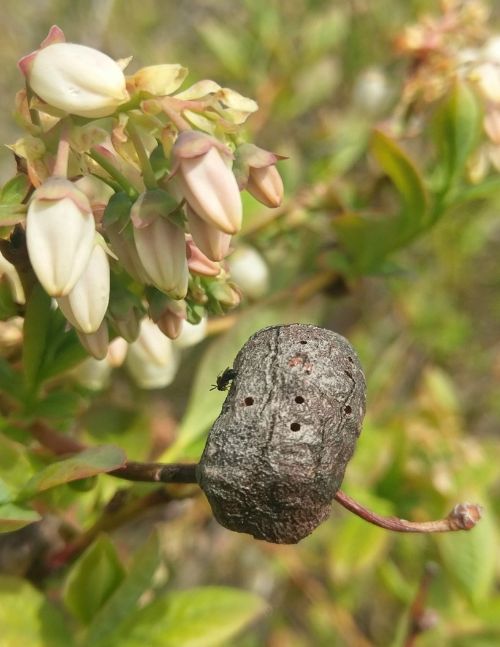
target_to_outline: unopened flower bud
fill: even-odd
[[[120,65],[104,53],[89,47],[73,43],[57,42],[44,47],[23,58],[19,63],[20,69],[27,77],[32,90],[49,105],[68,113],[84,117],[95,118],[107,116],[113,113],[117,107],[128,99],[124,74]]]
[[[187,205],[186,211],[189,228],[193,240],[196,245],[207,257],[213,261],[222,261],[229,252],[231,240],[231,235],[222,232],[210,224],[203,220]]]
[[[231,309],[239,305],[241,298],[241,293],[236,285],[230,282],[222,281],[216,281],[211,283],[209,287],[210,294],[220,305],[224,309]]]
[[[228,262],[231,277],[242,290],[244,295],[252,299],[257,299],[268,291],[269,285],[269,271],[266,263],[262,256],[254,248],[248,247],[239,247],[230,258]]]
[[[131,76],[127,78],[127,83],[130,88],[136,91],[144,91],[152,94],[156,96],[163,96],[168,95],[176,91],[182,84],[188,73],[188,69],[178,64],[159,64],[141,68]]]
[[[188,267],[191,273],[203,276],[215,276],[219,275],[221,268],[219,264],[209,259],[194,243],[190,236],[186,236],[186,252]]]
[[[284,189],[281,177],[275,166],[276,162],[284,157],[260,148],[252,144],[243,144],[237,149],[236,154],[235,172],[241,189],[245,188],[253,197],[266,206],[272,208],[280,206],[283,199]]]
[[[164,335],[173,340],[177,338],[180,334],[186,317],[186,303],[183,301],[170,301],[158,318],[155,318],[155,323]]]
[[[113,289],[111,295],[113,300],[110,304],[108,311],[109,320],[116,331],[123,339],[130,343],[136,340],[139,334],[140,328],[140,322],[144,314],[142,308],[137,307],[131,303],[117,303],[115,296],[117,291]]]
[[[175,340],[174,345],[180,348],[187,348],[197,344],[205,338],[207,327],[207,318],[203,317],[198,324],[193,324],[184,319],[182,322],[181,331],[179,336]]]
[[[494,145],[500,145],[500,110],[497,109],[488,111],[485,116],[483,122],[484,129],[488,137]]]
[[[89,260],[94,245],[95,225],[88,198],[69,181],[63,178],[52,177],[36,190],[32,197],[28,209],[26,227],[27,244],[30,261],[41,284],[49,295],[57,297],[66,295],[71,291],[82,274]]]
[[[25,304],[25,296],[23,287],[15,266],[11,263],[0,253],[0,278],[4,275],[9,284],[13,300],[17,303],[21,304]]]
[[[114,368],[121,366],[125,360],[128,348],[128,343],[124,338],[120,337],[116,337],[110,342],[106,359],[110,366]]]
[[[69,294],[57,299],[58,304],[66,319],[78,330],[83,333],[92,333],[97,331],[103,320],[109,303],[110,285],[110,272],[107,254],[102,244],[97,241],[94,247],[88,263],[80,278]]]
[[[353,103],[364,112],[373,115],[378,115],[387,107],[388,101],[391,95],[391,90],[386,76],[382,70],[374,67],[364,70],[359,76],[354,86],[353,93]]]
[[[129,346],[126,362],[127,367],[137,385],[142,388],[147,389],[161,388],[170,384],[175,376],[178,366],[178,359],[174,351],[171,340],[166,337],[150,319],[144,319],[141,324],[141,329],[138,339]]]
[[[92,391],[99,391],[105,388],[109,384],[109,380],[112,368],[107,359],[103,359],[99,360],[92,357],[88,357],[83,362],[73,369],[72,374],[78,383],[85,388]]]
[[[500,104],[500,67],[494,63],[486,62],[477,66],[471,71],[470,76],[471,80],[475,82],[479,90],[485,99],[495,104]]]
[[[174,169],[180,188],[185,199],[198,216],[221,231],[227,234],[234,234],[238,232],[241,226],[242,214],[241,198],[236,180],[231,170],[227,164],[233,156],[230,152],[221,142],[201,132],[186,131],[180,133],[173,147]]]
[[[96,359],[100,360],[105,358],[108,352],[109,338],[108,327],[106,321],[103,321],[97,331],[88,334],[77,331],[80,342],[86,351]]]
[[[167,199],[172,200],[165,191],[155,190],[141,195],[132,208],[131,216],[134,226],[134,239],[138,255],[142,265],[151,282],[159,289],[175,299],[185,298],[187,292],[189,275],[186,258],[185,239],[183,231],[164,217],[168,212],[168,204]]]

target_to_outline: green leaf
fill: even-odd
[[[2,647],[72,647],[74,643],[63,616],[41,593],[26,581],[11,576],[0,576],[0,643]]]
[[[35,418],[42,418],[57,422],[64,421],[73,420],[77,417],[77,413],[82,404],[82,397],[77,393],[66,388],[63,388],[49,392],[44,398],[33,404],[30,410],[30,415]]]
[[[162,461],[171,461],[181,456],[185,458],[192,456],[185,450],[200,438],[214,422],[220,412],[222,403],[227,394],[216,390],[210,390],[211,385],[215,383],[217,376],[227,367],[232,366],[235,357],[242,346],[253,333],[266,326],[290,322],[298,322],[302,321],[313,322],[314,315],[310,310],[306,312],[295,309],[290,311],[256,308],[247,312],[228,333],[219,336],[209,347],[200,361],[186,411],[183,417],[177,439],[159,460]]]
[[[115,639],[117,633],[132,613],[137,612],[139,599],[146,590],[151,587],[152,578],[160,563],[160,556],[159,543],[157,534],[153,533],[149,540],[144,544],[134,558],[132,566],[128,574],[95,617],[90,626],[84,643],[85,647],[100,647],[104,645],[114,646],[118,644]]]
[[[392,181],[401,199],[401,211],[395,215],[376,216],[363,213],[346,213],[334,220],[334,227],[351,263],[354,273],[361,274],[380,270],[387,255],[405,245],[425,229],[429,222],[428,199],[421,175],[414,163],[397,143],[381,131],[375,131],[372,138],[371,147],[372,154]]]
[[[435,537],[444,567],[453,579],[460,590],[472,603],[479,604],[488,598],[495,580],[496,563],[498,554],[498,540],[492,514],[493,505],[485,506],[485,512],[479,524],[469,532],[463,532],[445,533]]]
[[[478,142],[481,129],[481,122],[482,112],[473,91],[467,82],[457,79],[452,88],[436,112],[433,124],[433,134],[439,154],[438,161],[442,175],[442,186],[441,190],[444,194],[455,184],[462,174],[468,159]]]
[[[13,370],[8,362],[0,356],[0,391],[5,394],[7,394],[12,398],[18,401],[21,399],[23,392],[23,381],[21,376]]]
[[[18,500],[30,498],[39,493],[59,485],[116,469],[124,464],[127,458],[121,449],[112,445],[100,445],[102,446],[87,449],[67,459],[52,463],[33,476],[18,494]]]
[[[427,212],[427,196],[421,175],[415,164],[402,148],[395,141],[381,131],[375,129],[371,143],[371,152],[381,167],[391,179],[399,193],[402,201],[401,219],[409,221],[413,227],[422,225],[424,219]]]
[[[10,205],[0,204],[0,227],[10,227],[24,221],[26,213],[26,205]]]
[[[4,205],[14,205],[22,203],[22,202],[27,195],[31,185],[30,181],[25,174],[19,174],[14,177],[5,184],[0,192],[0,202]]]
[[[36,284],[33,289],[27,302],[24,324],[23,365],[26,383],[28,387],[34,389],[38,383],[39,374],[46,350],[49,337],[49,328],[51,316],[51,300],[40,285]]]
[[[233,588],[219,587],[205,587],[189,590],[171,592],[157,599],[137,613],[124,628],[116,643],[124,647],[192,647],[214,647],[225,644],[266,611],[267,603],[254,594]]]
[[[82,346],[79,341],[75,330],[72,329],[67,331],[61,331],[57,337],[54,336],[51,341],[54,343],[53,347],[53,351],[50,358],[46,357],[42,370],[42,376],[45,381],[73,368],[89,356]]]
[[[40,520],[41,518],[39,514],[32,510],[27,509],[11,503],[6,503],[4,504],[0,504],[0,533],[7,532],[11,532],[19,529],[29,524]],[[2,626],[0,621],[0,627]]]
[[[18,314],[18,306],[15,302],[12,295],[12,291],[7,279],[5,276],[0,276],[0,320],[4,321]]]
[[[118,587],[125,577],[125,572],[119,560],[115,547],[107,536],[101,535],[85,552],[74,565],[67,578],[63,594],[66,605],[75,616],[84,624],[89,624],[93,618]]]
[[[17,492],[31,475],[33,471],[24,446],[7,438],[2,434],[0,434],[0,465],[1,483],[3,483],[4,494],[0,499],[2,503],[14,501],[17,496]],[[5,496],[5,491],[9,491],[9,496]]]

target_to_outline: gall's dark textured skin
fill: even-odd
[[[357,355],[346,339],[334,332],[311,325],[292,324],[266,328],[255,333],[240,350],[234,363],[235,376],[221,412],[211,430],[197,472],[198,481],[209,501],[216,519],[227,528],[275,543],[297,543],[329,516],[331,503],[342,482],[346,466],[352,456],[365,412],[365,379]]]

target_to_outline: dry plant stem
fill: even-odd
[[[182,464],[142,463],[128,460],[124,467],[117,469],[109,473],[113,476],[131,481],[168,483],[183,484],[192,484],[197,483],[196,478],[196,464]]]
[[[366,508],[347,495],[343,491],[339,490],[335,496],[335,500],[347,509],[368,522],[385,529],[397,532],[412,533],[428,533],[445,532],[461,530],[471,530],[481,518],[481,512],[482,508],[477,504],[465,503],[457,504],[446,518],[433,521],[423,522],[414,522],[394,517],[384,517]]]
[[[397,532],[412,533],[426,533],[445,532],[472,529],[481,518],[481,505],[468,503],[457,504],[445,519],[425,522],[414,522],[394,517],[384,517],[366,508],[339,489],[334,498],[341,505],[366,521],[385,529]],[[107,474],[129,481],[183,484],[196,484],[196,464],[168,464],[127,461],[125,465]],[[42,445],[58,455],[76,453],[86,448],[83,444],[76,440],[60,434],[42,423],[34,423],[30,429],[31,433]]]
[[[438,571],[438,566],[430,561],[426,566],[414,599],[409,610],[409,620],[408,631],[404,647],[414,647],[419,636],[424,632],[432,628],[438,621],[436,613],[426,605],[430,586]]]

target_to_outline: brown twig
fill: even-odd
[[[446,518],[427,522],[414,522],[396,517],[384,517],[366,508],[339,489],[334,498],[337,502],[347,509],[368,522],[385,529],[397,532],[414,533],[428,533],[445,532],[472,529],[481,518],[482,507],[478,504],[466,503],[457,504]]]
[[[404,645],[404,647],[414,647],[414,646],[419,635],[435,626],[438,621],[437,615],[435,611],[427,606],[427,599],[430,585],[436,574],[438,569],[436,564],[431,562],[425,565],[425,570],[421,579],[414,599],[409,610],[409,620],[408,631]]]

